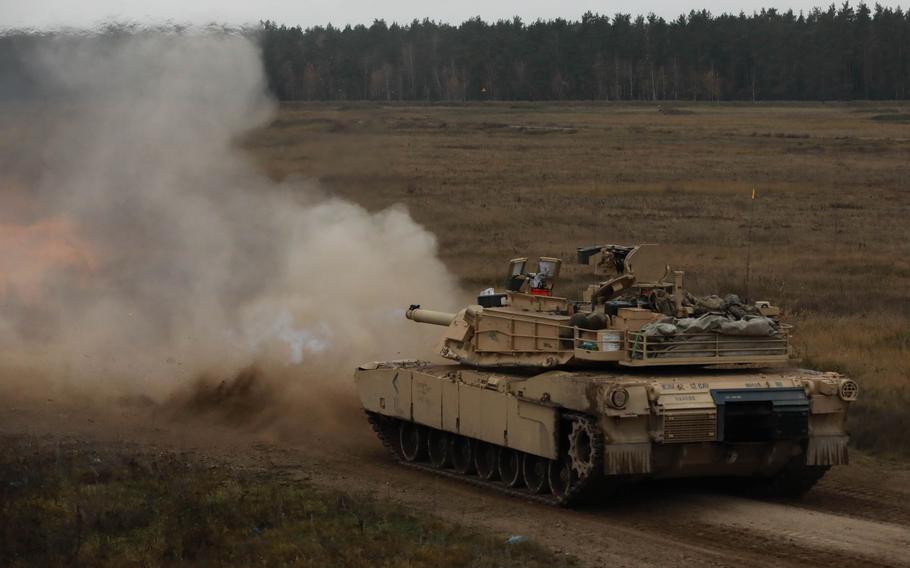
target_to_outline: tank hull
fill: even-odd
[[[483,370],[457,365],[432,365],[418,360],[363,364],[356,372],[355,383],[364,408],[378,434],[399,460],[412,466],[466,478],[493,487],[565,505],[607,494],[621,482],[646,478],[739,477],[779,495],[795,495],[808,489],[830,466],[847,464],[847,436],[843,425],[852,390],[841,388],[851,382],[837,374],[795,369],[734,370],[588,371],[560,370],[534,374]]]

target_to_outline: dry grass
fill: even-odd
[[[0,439],[0,566],[341,566],[362,567],[385,566],[435,567],[478,566],[573,566],[572,558],[555,555],[529,542],[509,546],[501,539],[410,513],[403,508],[368,497],[319,490],[301,481],[284,478],[280,472],[239,470],[180,454],[144,451],[134,447],[106,447],[95,444]]]
[[[400,202],[439,237],[442,258],[469,290],[500,282],[507,258],[527,254],[553,254],[572,259],[575,246],[607,242],[652,242],[668,245],[673,264],[690,272],[689,286],[699,292],[743,292],[751,188],[760,192],[754,210],[752,296],[777,300],[800,325],[798,343],[809,364],[848,371],[862,383],[865,392],[851,422],[856,442],[863,448],[910,453],[910,442],[900,434],[910,426],[905,410],[910,402],[910,293],[910,158],[910,124],[876,119],[881,114],[907,114],[910,105],[818,104],[705,104],[663,108],[647,104],[502,104],[466,105],[291,104],[283,106],[275,123],[244,141],[256,161],[276,180],[297,176],[320,178],[329,189],[375,210]],[[590,279],[586,268],[570,266],[564,290],[575,291]]]
[[[907,317],[886,316],[853,317],[817,315],[801,322],[801,335],[798,346],[805,365],[817,368],[837,370],[858,378],[863,386],[862,399],[851,411],[851,430],[854,444],[857,448],[895,453],[910,453],[906,434],[910,428],[910,387],[910,328]]]

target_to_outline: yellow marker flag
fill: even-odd
[[[757,195],[756,191],[757,190],[753,188],[752,192],[752,196],[751,199],[754,200],[755,200]]]

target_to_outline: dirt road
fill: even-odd
[[[370,449],[358,444],[340,445],[329,442],[316,452],[312,448],[262,447],[274,466],[332,487],[371,491],[415,507],[431,510],[445,518],[507,534],[521,534],[578,557],[587,565],[630,566],[696,565],[701,566],[768,566],[827,565],[843,563],[853,566],[910,566],[910,471],[864,459],[844,470],[834,472],[803,500],[795,502],[767,502],[747,499],[700,487],[666,483],[636,486],[611,503],[593,508],[566,510],[498,495],[466,484],[397,466],[379,446]]]
[[[579,559],[584,566],[798,566],[809,565],[882,566],[910,566],[910,468],[902,464],[859,457],[850,467],[833,470],[804,500],[793,502],[756,501],[697,486],[662,483],[633,487],[606,505],[578,510],[564,510],[493,493],[458,481],[404,468],[392,461],[358,413],[344,429],[308,428],[293,435],[282,434],[281,439],[196,423],[179,424],[135,410],[92,414],[62,410],[54,400],[35,404],[7,401],[0,416],[0,437],[77,438],[90,443],[122,442],[195,451],[245,467],[260,468],[323,486],[376,495],[458,522],[505,536],[519,534]]]

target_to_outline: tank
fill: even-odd
[[[645,479],[712,477],[733,479],[741,486],[769,497],[796,497],[808,491],[832,466],[848,464],[846,413],[858,394],[857,383],[843,375],[790,367],[790,328],[778,320],[780,310],[767,301],[745,302],[735,295],[698,297],[684,290],[684,272],[671,269],[654,245],[598,245],[577,249],[577,262],[594,267],[595,280],[576,301],[553,295],[562,265],[561,259],[541,256],[533,273],[526,257],[511,260],[503,290],[485,289],[474,303],[455,313],[432,311],[413,304],[406,312],[408,319],[441,328],[437,352],[451,364],[406,360],[365,363],[355,372],[355,384],[370,423],[392,455],[403,464],[516,495],[565,506],[607,498],[622,485]]]

